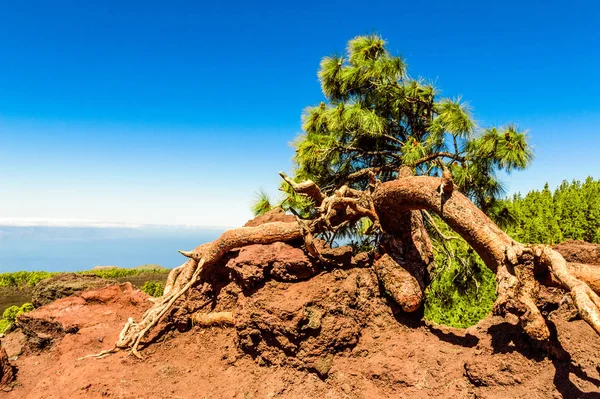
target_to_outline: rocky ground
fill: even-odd
[[[462,330],[427,325],[415,317],[406,317],[381,290],[367,258],[353,257],[344,247],[326,254],[337,266],[324,269],[314,266],[298,246],[278,243],[266,246],[254,245],[231,254],[224,262],[207,271],[204,284],[196,287],[150,338],[141,360],[122,352],[100,359],[76,360],[80,357],[111,347],[128,317],[139,318],[151,304],[146,296],[128,283],[96,289],[58,300],[19,317],[20,328],[3,338],[1,343],[6,352],[2,369],[6,375],[17,371],[17,381],[4,386],[6,398],[136,397],[159,398],[317,398],[439,397],[474,398],[600,398],[600,337],[576,315],[568,297],[557,290],[545,291],[542,300],[554,335],[549,343],[537,344],[526,337],[513,319],[490,317],[473,328]],[[233,311],[235,325],[205,328],[193,324],[193,314],[210,311]]]
[[[561,253],[562,256],[569,262],[600,265],[600,245],[587,243],[588,242],[577,240],[568,240],[560,244],[555,245],[554,249]]]

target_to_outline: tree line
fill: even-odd
[[[507,233],[515,239],[524,242],[535,243],[556,244],[568,239],[583,240],[592,243],[600,243],[600,180],[595,180],[590,176],[582,183],[576,179],[569,183],[565,180],[552,192],[547,183],[541,191],[535,190],[531,191],[524,196],[519,193],[502,202],[512,221],[506,226]]]

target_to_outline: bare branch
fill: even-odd
[[[447,240],[458,240],[459,238],[460,237],[452,236],[447,236],[443,234],[435,222],[433,218],[426,210],[422,210],[423,213],[430,224],[436,231],[437,233],[442,239]]]
[[[307,180],[301,183],[296,183],[283,172],[279,172],[279,174],[292,188],[296,193],[302,194],[312,199],[317,207],[321,205],[321,204],[325,198],[325,196],[321,191],[319,187],[311,180]]]
[[[425,156],[416,161],[412,163],[412,166],[416,167],[423,163],[439,158],[450,158],[456,161],[463,162],[465,161],[465,158],[449,152],[437,152]]]
[[[368,168],[365,168],[353,173],[349,174],[346,178],[347,181],[351,181],[359,179],[368,176],[370,172],[372,172],[376,174],[381,172],[383,170],[387,168],[385,167],[372,167]]]
[[[405,145],[404,144],[404,142],[397,138],[391,135],[386,134],[382,134],[381,136],[398,144],[401,146]]]

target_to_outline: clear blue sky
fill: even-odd
[[[0,218],[79,219],[114,222],[214,225],[238,225],[250,217],[248,207],[258,187],[276,194],[277,171],[290,169],[292,152],[288,144],[300,131],[301,109],[323,100],[316,74],[321,57],[343,51],[348,40],[359,34],[378,32],[389,42],[389,50],[406,58],[411,76],[432,80],[446,97],[463,96],[471,105],[480,127],[513,122],[529,131],[537,158],[529,170],[504,178],[510,193],[542,187],[547,180],[553,187],[564,179],[600,178],[600,28],[600,10],[596,1],[410,2],[285,2],[205,2],[43,1],[4,2],[0,14]]]

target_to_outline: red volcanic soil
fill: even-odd
[[[21,328],[1,340],[12,365],[17,367],[17,381],[0,391],[0,396],[8,398],[52,398],[103,397],[126,398],[426,398],[598,398],[600,389],[600,337],[584,322],[578,318],[567,296],[556,290],[546,292],[544,310],[554,337],[543,345],[530,341],[513,319],[491,317],[466,330],[432,326],[405,316],[382,294],[372,270],[356,259],[341,269],[316,270],[298,249],[279,243],[271,246],[251,246],[243,249],[219,266],[229,277],[211,285],[214,292],[198,286],[169,318],[182,332],[163,323],[162,335],[150,337],[153,341],[142,350],[144,361],[122,352],[99,359],[76,359],[111,347],[129,316],[138,320],[151,303],[146,295],[126,283],[85,292],[57,301],[18,318]],[[203,328],[186,323],[183,310],[198,311],[206,293],[215,300],[211,305],[213,311],[233,311],[235,326]]]
[[[552,248],[561,253],[561,254],[568,262],[598,265],[600,266],[600,245],[588,243],[580,240],[568,240],[564,242],[556,245]]]

